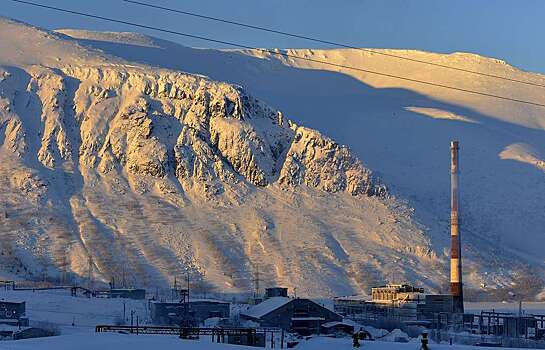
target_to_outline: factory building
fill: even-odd
[[[15,326],[28,326],[28,319],[24,317],[26,313],[26,301],[6,300],[1,299],[0,302],[0,324],[10,325]]]
[[[209,299],[192,299],[186,302],[163,302],[151,301],[150,304],[152,323],[158,325],[179,325],[183,323],[194,326],[203,324],[204,320],[211,318],[230,318],[230,303],[222,301]]]
[[[279,287],[274,287],[272,288],[266,288],[265,299],[271,298],[274,297],[288,297],[288,290],[287,288]]]
[[[342,297],[334,299],[334,311],[347,317],[361,322],[370,321],[390,320],[400,322],[409,322],[414,323],[420,321],[423,325],[433,322],[436,318],[438,314],[446,313],[453,314],[453,299],[452,295],[443,295],[425,294],[423,288],[419,288],[406,284],[389,284],[385,286],[372,288],[371,296],[371,300],[359,297]]]
[[[287,297],[287,289],[281,288],[272,288],[267,290],[266,296],[264,301],[240,313],[241,319],[256,322],[262,327],[270,328],[279,328],[289,332],[295,332],[302,335],[319,334],[321,326],[328,323],[336,321],[342,321],[342,316],[308,299],[294,298]],[[272,296],[280,294],[282,296]]]
[[[390,284],[380,287],[376,287],[372,288],[372,301],[375,303],[381,303],[393,305],[398,305],[409,302],[419,302],[424,292],[424,288],[417,288],[407,284]]]
[[[98,297],[113,298],[122,298],[138,300],[144,300],[146,297],[146,289],[137,289],[129,288],[127,289],[112,289],[101,291],[95,291],[95,295]]]

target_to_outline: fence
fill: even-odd
[[[185,327],[169,326],[128,326],[106,325],[98,325],[94,328],[97,333],[108,332],[140,334],[167,335],[177,335],[185,339],[196,339],[202,336],[211,336],[212,342],[236,344],[242,345],[266,347],[270,340],[270,347],[280,346],[278,348],[284,348],[286,344],[283,331],[275,328],[265,328],[261,329],[232,327],[220,328]],[[280,334],[280,339],[275,339],[276,333]]]
[[[478,335],[462,334],[439,330],[432,330],[430,334],[431,339],[437,343],[444,342],[451,342],[455,344],[468,345],[476,346],[477,345],[502,347],[521,348],[526,348],[545,349],[545,340],[537,340],[520,338],[488,335]]]

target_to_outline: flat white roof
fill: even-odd
[[[322,327],[329,328],[334,327],[338,325],[341,325],[354,327],[356,325],[351,323],[340,321],[333,321],[331,322],[330,322],[322,324]]]
[[[283,306],[293,300],[293,299],[286,297],[272,297],[252,307],[246,311],[242,311],[241,314],[250,317],[258,319]]]
[[[26,302],[25,300],[19,299],[11,299],[5,300],[7,299],[0,298],[0,303],[15,303],[17,304]]]

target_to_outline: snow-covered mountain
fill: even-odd
[[[127,279],[128,284],[163,287],[190,271],[193,279],[227,291],[249,291],[259,271],[261,285],[297,286],[299,295],[322,296],[366,292],[371,285],[391,280],[407,280],[438,291],[447,283],[448,227],[448,142],[454,136],[462,142],[465,271],[468,289],[503,293],[526,282],[533,296],[543,288],[545,253],[535,248],[543,239],[545,193],[543,163],[545,119],[538,108],[434,90],[386,79],[338,71],[250,51],[199,50],[132,33],[102,33],[67,30],[51,32],[1,18],[0,61],[1,185],[0,207],[2,218],[0,257],[4,271],[22,278],[62,277],[67,272],[85,279],[92,261],[95,276],[103,281]],[[545,101],[545,90],[508,86],[455,73],[429,69],[354,50],[290,50],[291,54],[392,70],[412,77],[440,79]],[[486,69],[544,82],[544,77],[518,71],[501,62],[467,54],[439,55],[417,52],[397,52],[409,56]],[[349,145],[354,151],[322,135],[321,131]]]

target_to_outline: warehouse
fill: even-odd
[[[302,335],[319,334],[321,325],[331,322],[338,321],[342,321],[342,317],[330,310],[308,299],[281,297],[272,297],[240,313],[241,319],[253,321],[257,323],[262,327],[271,327],[280,328],[286,331],[292,332],[296,332]]]
[[[230,303],[222,301],[210,299],[193,299],[188,302],[175,303],[171,302],[159,302],[153,301],[150,303],[152,322],[157,325],[170,325],[174,324],[178,325],[185,321],[186,324],[195,326],[200,325],[208,318],[229,318],[230,314]]]

